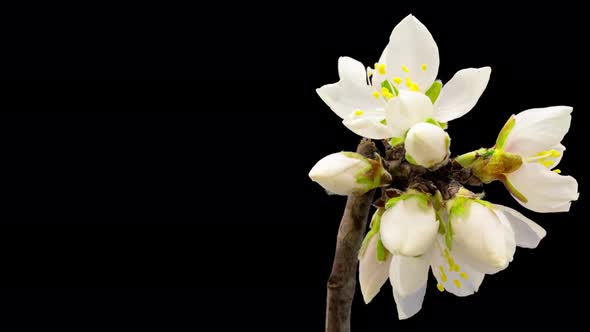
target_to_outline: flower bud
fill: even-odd
[[[418,123],[411,128],[408,132],[405,140],[406,158],[410,163],[422,166],[427,168],[431,168],[441,163],[448,157],[449,153],[450,139],[448,134],[440,127],[429,123]]]
[[[505,269],[512,260],[516,247],[514,232],[509,222],[502,213],[497,213],[492,204],[481,200],[459,197],[450,202],[449,220],[452,231],[452,253],[478,270],[488,274],[492,274]]]
[[[434,208],[428,195],[421,193],[409,193],[389,200],[386,205],[386,209],[381,218],[380,229],[381,240],[385,248],[391,253],[396,254],[415,257],[423,254],[431,248],[435,240],[439,226],[439,223],[436,217]]]
[[[328,155],[316,163],[309,173],[309,177],[330,192],[336,194],[341,195],[362,194],[370,190],[391,182],[391,175],[382,167],[381,162],[366,158],[357,153],[349,152],[341,152]]]

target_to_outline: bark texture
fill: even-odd
[[[345,210],[341,220],[337,238],[336,250],[331,273],[328,281],[327,288],[326,332],[350,332],[350,324],[351,308],[356,286],[356,274],[358,263],[358,253],[364,237],[369,213],[375,190],[371,191],[362,195],[352,195],[348,197]],[[373,158],[377,149],[373,142],[369,140],[362,140],[357,147],[357,152],[369,158]]]

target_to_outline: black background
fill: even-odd
[[[353,308],[353,329],[423,330],[428,327],[447,330],[539,328],[556,323],[565,327],[586,326],[585,307],[590,291],[585,273],[588,229],[585,202],[585,115],[587,104],[588,54],[584,45],[588,29],[583,10],[565,5],[529,5],[522,9],[494,2],[465,5],[411,6],[367,1],[353,5],[342,3],[219,3],[208,8],[194,5],[31,5],[5,12],[11,20],[3,21],[2,75],[6,80],[1,91],[2,217],[0,224],[0,326],[14,325],[13,330],[46,329],[99,330],[220,331],[238,329],[269,331],[322,331],[324,321],[325,285],[331,265],[337,229],[345,197],[329,196],[306,176],[310,168],[325,154],[354,148],[358,140],[315,94],[316,87],[337,81],[337,57],[345,54],[370,65],[378,59],[395,24],[411,12],[429,28],[438,44],[441,58],[439,77],[446,83],[459,68],[492,66],[491,82],[474,110],[450,124],[451,148],[455,154],[494,144],[495,136],[509,115],[530,108],[565,104],[574,106],[572,127],[564,142],[568,149],[559,169],[578,178],[582,195],[569,213],[541,215],[522,209],[497,182],[486,187],[489,200],[518,208],[549,231],[537,250],[519,249],[510,268],[485,280],[478,294],[464,299],[437,291],[432,277],[421,313],[406,321],[398,321],[389,284],[370,305],[364,305],[358,291]]]

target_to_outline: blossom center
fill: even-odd
[[[526,159],[527,162],[534,162],[539,163],[544,166],[548,168],[549,168],[555,164],[554,160],[551,159],[561,157],[561,153],[558,151],[553,149],[549,149],[551,150],[542,151],[538,153],[533,156]]]

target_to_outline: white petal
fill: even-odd
[[[438,72],[439,64],[439,57],[438,48],[432,36],[426,27],[412,15],[409,15],[400,22],[393,30],[386,51],[384,51],[387,68],[387,76],[390,80],[394,77],[399,77],[403,79],[409,77],[413,82],[417,83],[422,92],[426,91],[435,80]],[[403,65],[410,71],[408,73],[401,69]],[[405,85],[401,84],[398,88],[406,89]],[[421,68],[424,64],[426,69]],[[378,84],[382,83],[377,81]]]
[[[360,62],[352,58],[348,57],[340,57],[338,63],[338,70],[340,79],[348,84],[354,84],[358,86],[367,86],[367,76],[366,71],[364,65]]]
[[[525,162],[518,170],[507,175],[508,179],[516,189],[527,198],[528,202],[524,203],[517,199],[520,204],[529,209],[538,212],[568,212],[572,201],[578,200],[578,182],[571,176],[562,176],[550,170],[538,163],[527,163]]]
[[[417,164],[427,168],[440,164],[449,154],[449,149],[450,139],[448,134],[440,127],[429,123],[418,123],[411,127],[407,134],[405,144],[406,154],[412,157]]]
[[[491,72],[491,67],[484,67],[482,68],[469,68],[458,71],[443,87],[434,107],[435,111],[434,118],[441,122],[447,122],[458,118],[466,114],[473,108],[484,91],[488,83]]]
[[[376,99],[373,95],[374,88],[367,85],[366,80],[366,73],[363,65],[359,62],[350,58],[344,57],[340,57],[338,65],[340,79],[339,83],[327,84],[316,90],[321,99],[342,119],[346,119],[350,114],[356,110],[371,111],[385,106],[385,101]]]
[[[530,157],[542,151],[550,149],[559,144],[569,129],[571,120],[572,107],[564,106],[551,107],[525,110],[515,116],[516,120],[514,127],[508,136],[505,144],[504,149],[509,152],[518,154],[524,157]]]
[[[558,157],[553,157],[547,158],[552,161],[553,161],[553,163],[550,167],[550,169],[552,169],[556,167],[560,162],[563,157],[564,152],[566,149],[566,147],[564,145],[560,144],[557,145],[550,148],[550,149],[554,150],[560,153]]]
[[[383,139],[393,137],[393,130],[388,126],[382,123],[385,118],[385,111],[380,109],[372,111],[375,113],[379,113],[382,115],[374,114],[375,115],[369,114],[360,116],[356,116],[354,112],[342,122],[346,127],[356,134],[360,136],[372,139]]]
[[[415,292],[406,296],[402,296],[394,290],[393,291],[394,301],[395,299],[399,319],[403,320],[411,317],[417,313],[421,310],[427,286],[425,285],[423,286]]]
[[[461,297],[471,295],[477,292],[484,278],[485,274],[474,269],[464,261],[453,255],[446,247],[443,237],[439,235],[431,259],[431,269],[438,283],[442,285],[446,291]]]
[[[418,257],[411,257],[398,255],[394,255],[390,265],[390,274],[389,272],[390,281],[394,290],[401,296],[406,296],[412,294],[426,284],[428,278],[429,262],[429,253]]]
[[[451,216],[452,227],[453,231],[453,246],[450,253],[475,269],[486,274],[493,274],[506,268],[513,257],[516,246],[514,238],[514,233],[505,217],[482,205],[477,203],[471,203],[467,210],[463,215]]]
[[[422,255],[428,251],[432,246],[438,230],[439,224],[435,217],[435,213],[433,207],[423,207],[418,198],[410,198],[400,201],[394,206],[385,211],[381,219],[380,230],[380,234],[383,244],[390,252],[407,256],[415,256]]]
[[[361,156],[358,158],[352,158],[342,153],[333,153],[323,158],[314,165],[308,174],[311,179],[319,184],[327,190],[338,195],[349,195],[353,193],[358,193],[369,190],[362,184],[358,183],[357,178],[358,174],[370,166],[369,162]]]
[[[424,255],[420,257],[408,257],[395,255],[390,265],[390,279],[397,308],[399,319],[405,319],[411,317],[421,309],[425,293],[429,267],[429,255]]]
[[[536,248],[540,242],[546,235],[546,231],[540,226],[517,211],[508,207],[496,204],[494,206],[503,212],[505,216],[510,223],[514,232],[517,246],[525,248]]]
[[[382,262],[377,260],[376,251],[376,246],[379,239],[379,234],[375,234],[370,240],[364,253],[359,260],[359,281],[361,290],[365,303],[369,303],[378,293],[383,285],[387,280],[389,276],[390,265],[393,256],[389,254],[386,260]]]
[[[400,137],[404,136],[407,130],[411,128],[415,123],[423,122],[427,119],[433,117],[434,109],[431,100],[422,93],[409,91],[400,91],[400,95],[393,98],[389,101],[386,110],[387,122],[393,132],[393,136]]]

